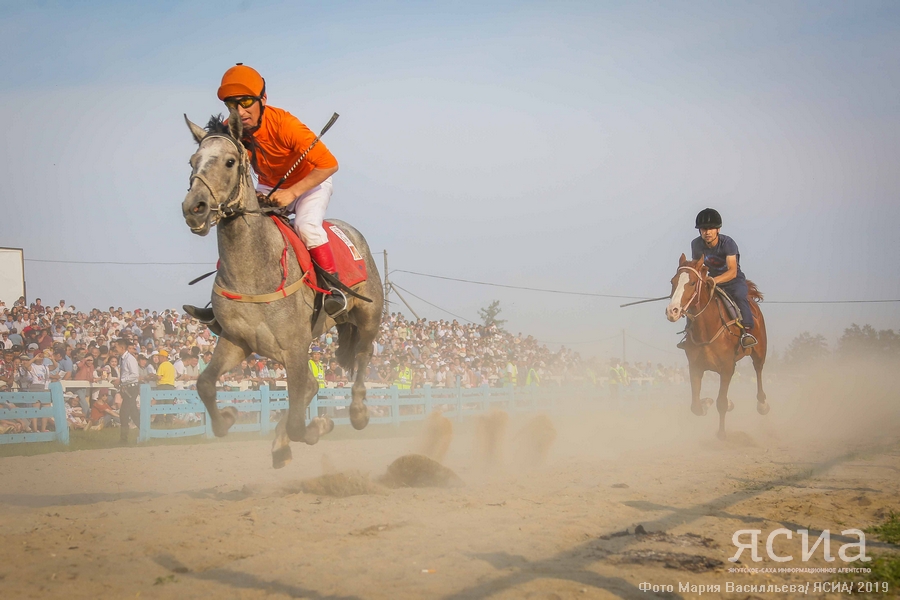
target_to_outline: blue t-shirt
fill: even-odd
[[[735,241],[728,236],[719,233],[717,246],[711,248],[707,246],[702,237],[697,237],[691,242],[692,260],[696,260],[702,256],[704,257],[704,264],[708,267],[710,276],[717,276],[721,275],[727,271],[727,266],[726,257],[732,255],[736,256],[738,271],[735,279],[745,279],[744,275],[740,267],[740,255],[738,247]]]

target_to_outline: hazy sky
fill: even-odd
[[[79,308],[118,306],[158,309],[208,301],[210,284],[186,286],[206,266],[130,266],[39,263],[27,260],[216,262],[215,238],[191,235],[180,214],[194,145],[181,113],[200,123],[224,108],[214,95],[223,71],[240,60],[266,76],[270,103],[289,110],[317,131],[335,110],[342,116],[325,141],[341,163],[328,215],[350,221],[365,234],[374,250],[388,249],[391,268],[509,284],[635,296],[666,295],[680,253],[689,251],[694,215],[707,205],[721,210],[727,234],[738,240],[743,270],[773,300],[900,298],[900,168],[900,5],[895,2],[614,3],[582,2],[273,3],[247,1],[206,3],[0,2],[0,51],[3,55],[0,106],[5,121],[0,189],[4,210],[0,246],[24,247],[29,298],[75,303]],[[620,300],[511,291],[393,273],[396,283],[437,305],[475,321],[478,309],[499,298],[509,329],[605,356],[621,353],[621,337],[589,344],[628,331],[628,359],[681,362],[674,334],[683,326],[665,321],[662,303],[619,309]],[[823,333],[832,341],[852,322],[900,328],[900,303],[876,305],[763,305],[773,346],[779,351],[800,331]],[[410,297],[420,316],[448,316]]]

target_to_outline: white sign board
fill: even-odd
[[[23,251],[22,249],[9,248],[0,248],[0,299],[6,304],[7,308],[11,308],[15,301],[25,295],[25,285]]]

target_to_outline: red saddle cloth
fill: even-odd
[[[328,236],[334,256],[340,281],[349,288],[367,279],[367,270],[364,258],[346,233],[337,226],[325,220],[323,226]],[[270,215],[292,247],[300,265],[304,272],[308,273],[306,280],[310,287],[319,287],[315,271],[309,252],[293,228],[274,215]]]

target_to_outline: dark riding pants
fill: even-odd
[[[717,286],[725,291],[735,302],[739,308],[741,322],[747,330],[752,328],[754,324],[754,319],[750,307],[748,296],[749,291],[745,279],[736,279]]]
[[[120,437],[122,441],[126,441],[128,437],[129,425],[129,418],[140,429],[140,413],[136,401],[139,395],[139,386],[136,384],[123,384],[119,390],[122,397],[122,402],[119,413],[120,417]]]

